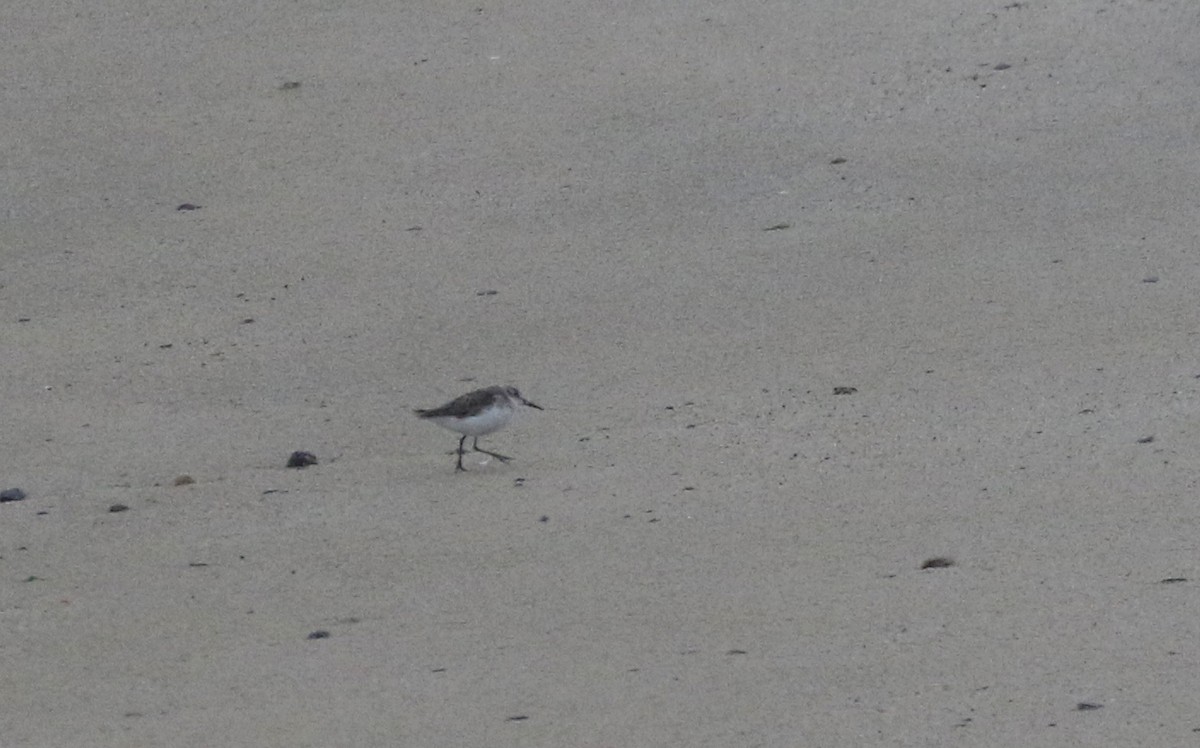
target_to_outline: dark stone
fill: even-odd
[[[303,468],[312,465],[319,464],[316,456],[309,452],[301,451],[295,451],[289,457],[287,463],[287,467],[292,468]]]
[[[14,502],[21,501],[27,498],[27,494],[20,488],[12,488],[0,491],[0,503]]]

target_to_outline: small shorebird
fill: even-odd
[[[465,394],[436,408],[414,410],[417,416],[463,435],[458,446],[456,471],[465,471],[462,462],[465,451],[465,440],[469,436],[474,438],[473,449],[506,463],[512,458],[477,447],[478,437],[498,431],[510,422],[518,406],[523,405],[542,410],[540,406],[523,398],[517,388],[510,386],[492,386]]]

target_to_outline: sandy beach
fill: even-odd
[[[1198,313],[1200,9],[1182,0],[458,4],[444,3],[18,2],[0,9],[4,222],[0,241],[1,489],[21,488],[25,500],[0,503],[0,747],[281,746],[841,747],[1194,745],[1200,733],[1200,507],[1197,503]],[[507,465],[472,452],[455,473],[456,436],[412,415],[471,389],[510,383],[541,406],[480,443],[515,459]],[[316,454],[317,466],[287,469],[293,450]]]

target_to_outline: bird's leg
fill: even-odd
[[[473,450],[475,451],[483,453],[493,457],[505,463],[509,462],[512,458],[493,452],[479,448],[476,437],[474,440]]]
[[[462,461],[465,451],[464,447],[465,443],[466,435],[463,435],[457,450],[457,456],[456,472],[465,471]]]

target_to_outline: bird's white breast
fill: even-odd
[[[513,408],[491,405],[478,414],[460,418],[445,416],[430,418],[434,422],[448,429],[470,436],[479,436],[492,433],[503,427],[512,419]]]

